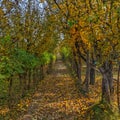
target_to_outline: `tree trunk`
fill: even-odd
[[[112,75],[113,77],[112,73],[112,69],[111,64],[113,64],[109,61],[105,61],[107,62],[103,62],[105,63],[101,66],[100,71],[102,75],[103,79],[102,77],[102,101],[104,101],[108,103],[111,103],[111,99],[114,87],[113,89],[113,79]]]
[[[90,84],[93,85],[95,84],[95,69],[92,67],[90,67]],[[93,58],[92,59],[91,61],[93,66],[95,67],[95,62]]]
[[[86,75],[84,83],[85,85],[85,91],[88,92],[89,92],[89,88],[90,76],[90,60],[89,51],[87,51],[86,64]]]
[[[22,74],[19,74],[19,88],[21,91],[22,87]]]
[[[80,85],[82,81],[81,74],[81,64],[82,66],[81,61],[81,53],[79,47],[80,49],[80,45],[78,41],[76,41],[75,44],[77,51],[77,55],[78,59],[77,63],[78,61],[77,72]]]
[[[90,84],[93,85],[95,84],[95,69],[94,68],[90,68]]]
[[[70,62],[72,71],[74,71],[75,67],[75,63],[73,58],[70,58]]]
[[[82,81],[81,74],[81,58],[79,56],[78,61],[77,72],[79,83],[80,85]]]
[[[12,90],[13,80],[11,76],[9,79],[9,87],[8,91],[9,89],[8,93],[9,97],[8,98],[8,107],[11,108],[12,106]]]
[[[37,81],[35,71],[36,73],[35,67],[33,70],[33,81],[34,87],[35,89],[37,85]]]
[[[40,73],[39,72],[39,68],[34,68],[33,73],[33,82],[35,90],[37,90],[38,81],[40,78],[39,77]]]
[[[119,62],[118,74],[117,87],[117,100],[119,112],[120,114],[120,64]]]
[[[30,89],[31,85],[31,70],[28,70],[28,87],[27,85],[28,91]]]
[[[110,93],[109,88],[109,84],[108,80],[107,75],[106,73],[103,73],[102,84],[102,101],[104,101],[108,103],[112,102],[111,101]]]
[[[113,79],[113,72],[112,74],[113,70],[113,67],[112,62],[109,61],[108,66],[109,66],[108,75],[108,79],[110,92],[111,98],[114,92]]]
[[[75,67],[74,71],[75,71],[77,76],[79,85],[80,85],[82,81],[81,78],[81,60],[79,56],[77,56],[74,52],[74,57]],[[78,59],[75,58],[78,57]]]
[[[23,82],[22,93],[22,97],[24,97],[27,85],[26,77],[27,75],[27,71],[25,71],[25,73],[23,75]]]
[[[41,79],[44,79],[44,67],[45,66],[41,65]]]
[[[73,57],[74,59],[73,70],[77,75],[77,65],[78,67],[76,59],[76,54],[74,53]]]

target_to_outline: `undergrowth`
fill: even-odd
[[[111,106],[112,105],[110,105],[105,102],[100,102],[96,104],[95,104],[88,109],[85,116],[86,116],[86,120],[120,120],[120,117],[118,111],[114,111]]]

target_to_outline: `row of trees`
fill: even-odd
[[[71,61],[73,68],[76,73],[79,80],[79,85],[83,84],[84,87],[86,92],[89,92],[89,84],[94,84],[95,82],[95,71],[98,71],[102,76],[102,101],[106,101],[108,103],[112,103],[111,99],[113,95],[114,91],[114,80],[113,76],[114,74],[113,67],[117,65],[117,71],[118,75],[117,82],[117,101],[119,109],[120,109],[120,85],[119,72],[120,72],[119,68],[120,64],[119,65],[120,55],[120,1],[106,0],[84,0],[86,1],[81,0],[77,0],[73,1],[74,0],[54,1],[54,0],[50,3],[54,10],[58,9],[58,10],[57,14],[59,19],[61,19],[62,26],[61,27],[64,33],[64,45],[68,47],[66,47],[70,52],[69,56],[72,61]],[[81,77],[82,65],[82,60],[85,61],[86,65],[86,71],[85,80],[83,81]]]
[[[0,79],[9,79],[9,86],[12,86],[12,82],[14,77],[19,77],[20,82],[20,86],[26,86],[30,87],[32,75],[34,76],[43,74],[43,66],[51,62],[51,58],[53,58],[52,52],[56,46],[60,44],[61,41],[65,46],[63,50],[70,58],[74,71],[75,71],[79,81],[79,86],[83,85],[86,92],[89,92],[89,83],[94,85],[95,81],[95,71],[101,72],[102,78],[102,86],[101,84],[102,92],[102,101],[106,101],[108,103],[112,103],[111,99],[113,95],[114,89],[113,80],[113,69],[114,65],[120,66],[119,60],[120,56],[120,2],[115,0],[74,0],[76,1],[70,0],[40,0],[42,1],[34,0],[25,1],[19,0],[10,0],[6,2],[6,0],[2,0],[0,4],[0,54],[0,63],[1,61],[0,69],[1,73],[0,75]],[[120,69],[118,69],[117,90],[117,99],[119,108],[120,110],[120,78],[119,80]],[[82,59],[86,64],[86,71],[85,80],[82,80],[81,74],[82,68]],[[24,80],[23,80],[25,76],[30,76]],[[35,80],[34,83],[37,83],[37,79],[32,79]],[[11,91],[11,87],[9,87],[9,91]],[[58,42],[60,38],[62,40]],[[11,92],[8,94],[11,96]]]
[[[57,42],[57,37],[56,33],[52,31],[50,21],[48,22],[46,21],[50,20],[50,15],[45,13],[44,11],[40,11],[40,2],[38,1],[31,1],[33,0],[25,1],[20,1],[14,0],[16,1],[8,0],[10,1],[3,0],[0,4],[0,36],[0,81],[8,81],[8,104],[11,108],[14,104],[16,100],[16,96],[20,96],[17,99],[24,96],[26,92],[27,89],[27,91],[32,88],[37,88],[38,83],[42,78],[43,80],[44,75],[50,71],[52,62],[56,59],[53,51],[58,41]],[[16,94],[14,84],[14,83],[18,83],[19,84],[15,84],[17,88],[18,90],[19,88],[19,95],[14,95]],[[2,95],[1,98],[2,100]]]

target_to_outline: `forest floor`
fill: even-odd
[[[65,65],[61,60],[58,60],[53,67],[53,72],[50,74],[42,81],[40,83],[38,86],[38,90],[36,91],[32,97],[32,100],[29,106],[28,107],[26,114],[19,119],[22,120],[85,120],[85,113],[87,109],[97,101],[98,97],[96,94],[93,94],[97,91],[91,91],[93,97],[92,97],[89,95],[86,96],[80,93],[76,86],[75,80],[71,77],[70,72]],[[96,88],[91,87],[94,89]],[[97,86],[98,88],[100,87],[98,86]],[[97,90],[100,92],[98,89]]]

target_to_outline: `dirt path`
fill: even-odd
[[[86,99],[82,99],[82,97],[78,92],[75,85],[75,81],[71,78],[67,69],[63,62],[59,60],[60,61],[57,61],[54,67],[53,73],[47,76],[47,78],[41,82],[39,86],[38,91],[34,94],[32,102],[28,108],[28,112],[27,113],[24,117],[28,116],[30,117],[31,115],[33,119],[24,119],[27,120],[84,120],[84,118],[81,118],[86,108]]]

